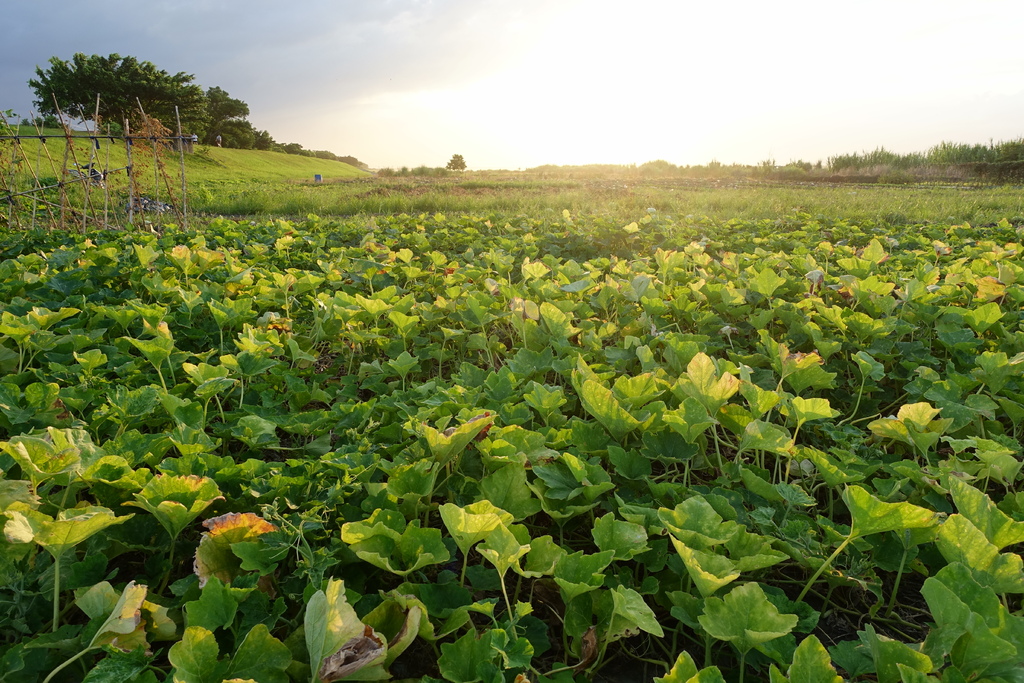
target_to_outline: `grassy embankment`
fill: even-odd
[[[183,156],[188,192],[198,198],[232,197],[240,186],[254,184],[263,187],[307,179],[311,182],[317,173],[327,180],[350,179],[368,176],[366,172],[344,163],[278,152],[233,149],[196,145],[193,152]],[[23,191],[39,186],[50,186],[65,177],[64,170],[91,163],[98,169],[108,171],[107,183],[112,195],[127,194],[126,168],[129,154],[121,141],[99,138],[97,146],[84,137],[68,147],[62,140],[22,138],[14,148],[12,142],[0,143],[5,149],[4,160],[14,159],[14,174],[4,178],[14,192]],[[161,166],[155,170],[153,144],[136,140],[131,151],[131,164],[134,169],[138,193],[164,198],[176,195],[181,185],[182,157],[174,150],[164,149],[160,151]],[[42,130],[42,135],[58,135],[60,131]]]
[[[530,215],[568,210],[573,214],[609,214],[627,223],[653,208],[667,215],[706,217],[719,224],[735,219],[758,220],[797,216],[902,225],[935,222],[990,224],[1004,218],[1024,224],[1024,198],[1018,188],[1003,186],[876,185],[834,185],[655,178],[645,178],[632,168],[601,176],[549,172],[543,168],[519,172],[474,171],[438,176],[374,176],[344,163],[281,153],[199,146],[184,158],[190,213],[209,216],[302,217],[307,215],[408,214],[435,212]],[[64,145],[58,141],[24,140],[16,156],[20,162],[14,184],[16,190],[31,187],[35,177],[57,179],[62,168],[94,160],[100,168],[119,169],[127,164],[123,145],[102,140],[97,151],[83,138],[65,160]],[[166,179],[153,169],[151,145],[137,142],[132,151],[141,193],[165,198],[180,192],[180,160],[177,152],[162,155]],[[108,183],[114,195],[127,192],[119,187],[119,172]],[[322,175],[324,183],[313,183],[315,174]]]

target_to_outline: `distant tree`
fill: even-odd
[[[124,120],[135,121],[140,118],[139,102],[148,115],[162,121],[165,125],[174,126],[176,105],[185,129],[192,129],[204,123],[207,115],[205,98],[201,87],[193,82],[195,76],[182,72],[172,75],[149,62],[113,54],[105,56],[75,53],[70,61],[51,56],[48,69],[36,67],[36,77],[27,82],[36,94],[35,106],[42,115],[56,115],[58,106],[68,114],[85,119],[93,119],[98,94],[100,118],[119,126]]]
[[[365,169],[369,166],[365,163],[352,156],[343,156],[337,158],[337,160],[348,164],[357,168]]]
[[[219,134],[222,138],[222,146],[227,147],[241,149],[254,149],[256,140],[256,132],[249,121],[242,119],[229,119],[221,123],[220,127],[211,132],[214,138]]]
[[[205,94],[206,115],[204,141],[209,144],[213,143],[216,135],[220,134],[228,142],[226,146],[246,148],[252,148],[255,141],[255,132],[250,124],[245,119],[250,113],[248,105],[242,100],[233,98],[221,88],[215,86],[208,89]],[[235,144],[229,144],[233,138]]]
[[[61,125],[59,119],[53,115],[48,115],[44,117],[38,115],[31,120],[24,118],[20,121],[22,126],[36,126],[42,128],[59,128]]]
[[[454,154],[448,163],[446,169],[450,170],[463,171],[467,168],[465,160],[461,154]]]
[[[256,130],[254,136],[254,149],[265,151],[272,150],[276,143],[267,130]]]
[[[313,156],[320,159],[328,160],[337,161],[338,159],[337,155],[329,151],[325,150],[313,150]]]

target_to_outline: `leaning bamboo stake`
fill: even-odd
[[[178,106],[175,106],[175,112],[177,127],[180,164],[181,182],[181,205],[182,227],[188,231],[188,218],[186,184],[186,175],[184,149],[185,145],[185,141],[181,126],[180,115]]]
[[[54,104],[65,134],[65,153],[62,174],[61,194],[62,198],[61,228],[66,230],[65,210],[73,216],[75,212],[68,199],[66,190],[68,170],[67,166],[69,158],[76,167],[82,168],[77,160],[77,155],[74,148],[74,134],[66,122],[65,115],[54,97]],[[92,212],[89,189],[91,178],[88,172],[84,174],[80,173],[74,182],[81,184],[83,189],[84,203],[82,209],[82,233],[86,231],[88,215]]]
[[[140,112],[146,125],[146,131],[149,135],[152,144],[154,173],[153,200],[159,204],[159,154],[157,142],[157,136],[152,121],[145,111],[140,100],[137,96],[136,101]]]
[[[8,225],[13,225],[17,219],[17,215],[14,209],[13,199],[14,193],[14,173],[17,157],[17,152],[20,146],[20,140],[15,138],[12,145],[11,154],[10,173],[9,177],[5,174],[3,177],[4,185],[7,189],[8,194],[11,198],[8,207]],[[0,121],[5,127],[9,125],[5,117],[0,112]]]
[[[49,164],[50,170],[54,177],[58,177],[55,167],[55,161],[50,153],[50,149],[46,145],[46,137],[43,136],[41,126],[37,124],[35,127],[41,143],[41,151],[44,151]],[[56,219],[53,210],[53,203],[42,200],[49,217],[49,224],[48,229],[52,229],[56,223]],[[36,180],[36,184],[40,191],[43,189],[41,183],[41,177],[37,167]]]
[[[164,130],[170,133],[158,120],[150,118],[143,109],[140,99],[136,98],[139,109],[147,126],[150,138],[153,142],[154,164],[154,187],[155,201],[159,202],[159,179],[162,174],[167,192],[170,206],[182,225],[186,222],[184,213],[179,207],[177,202],[174,198],[171,182],[159,153],[157,144],[158,140],[157,132]]]
[[[126,118],[124,121],[124,139],[126,147],[126,170],[128,181],[128,221],[129,225],[134,225],[134,216],[135,196],[134,189],[135,185],[134,178],[132,160],[132,145],[129,122]]]

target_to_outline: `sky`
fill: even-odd
[[[172,73],[189,72],[202,87],[218,86],[250,105],[250,122],[279,141],[356,157],[372,167],[444,166],[454,153],[462,154],[470,169],[523,169],[545,164],[638,164],[661,158],[675,164],[823,161],[834,155],[884,148],[901,153],[923,151],[942,141],[985,143],[1024,137],[1024,53],[1018,41],[1024,10],[1021,0],[831,0],[717,1],[711,0],[175,0],[51,0],[47,2],[4,2],[0,20],[0,108],[28,117],[34,96],[26,82],[53,57],[69,60],[74,53],[132,56]]]

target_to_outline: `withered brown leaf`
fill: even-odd
[[[370,626],[366,626],[362,635],[349,640],[336,652],[325,658],[319,671],[318,676],[322,683],[329,683],[343,679],[379,659],[384,655],[386,650],[384,642],[376,634]]]
[[[597,659],[598,653],[598,647],[595,627],[591,625],[583,635],[581,649],[581,660],[573,669],[574,673],[579,673],[587,669]]]

